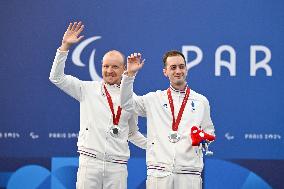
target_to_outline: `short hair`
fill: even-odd
[[[166,67],[166,62],[168,57],[179,56],[181,56],[183,58],[185,65],[186,63],[185,57],[180,51],[176,50],[172,50],[167,52],[163,55],[163,59],[164,67]]]
[[[106,52],[103,57],[102,60],[103,63],[103,60],[106,55],[119,54],[120,54],[123,60],[123,65],[126,66],[125,58],[124,54],[117,50],[111,50],[107,52]]]

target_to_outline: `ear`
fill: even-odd
[[[164,67],[163,72],[165,77],[168,77],[167,72],[166,74],[166,69]]]

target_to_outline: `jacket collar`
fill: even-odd
[[[180,93],[185,94],[186,92],[186,88],[188,87],[187,83],[186,86],[183,90],[179,90],[172,87],[174,86],[170,85],[171,92],[172,91],[176,93]]]

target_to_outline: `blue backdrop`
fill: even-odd
[[[284,129],[283,125],[284,87],[283,83],[284,59],[284,2],[280,0],[269,1],[261,0],[246,0],[230,1],[222,0],[200,1],[186,0],[176,1],[164,0],[124,1],[52,0],[46,1],[18,0],[0,1],[1,34],[0,39],[0,147],[0,188],[25,188],[29,189],[48,188],[58,189],[75,188],[75,183],[78,160],[76,150],[76,144],[79,127],[79,103],[49,83],[48,78],[54,56],[69,22],[81,20],[85,23],[84,40],[70,51],[65,72],[84,80],[98,80],[101,75],[101,59],[106,50],[117,49],[127,55],[133,52],[141,52],[146,60],[146,64],[139,73],[135,82],[135,92],[141,95],[151,91],[168,88],[168,81],[162,74],[162,56],[164,52],[173,49],[180,50],[185,54],[189,71],[188,83],[191,88],[208,97],[211,107],[211,116],[216,128],[217,140],[211,147],[215,156],[205,159],[204,188],[240,188],[244,189],[259,188],[283,188],[281,181],[284,174]],[[131,159],[129,163],[129,188],[145,188],[146,169],[145,164],[145,152],[131,145]],[[146,133],[146,121],[140,118],[139,123],[141,132]]]

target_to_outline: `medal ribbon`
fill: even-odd
[[[174,112],[174,108],[173,101],[170,88],[168,88],[167,93],[168,99],[170,106],[173,120],[172,125],[172,129],[173,131],[177,131],[179,126],[179,124],[181,120],[183,113],[185,107],[188,99],[189,97],[190,91],[189,87],[186,87],[186,93],[184,98],[182,104],[178,113],[177,119],[175,120]]]
[[[104,84],[104,88],[106,95],[109,106],[112,113],[113,119],[113,123],[114,125],[118,125],[120,119],[122,108],[119,106],[118,105],[117,113],[116,117],[114,111],[113,103],[112,99],[105,85]]]

